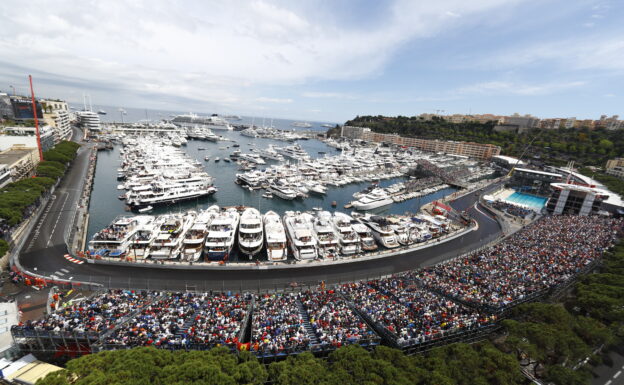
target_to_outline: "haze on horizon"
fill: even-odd
[[[38,96],[63,98],[71,102],[81,102],[83,91],[92,95],[93,104],[157,109],[238,114],[341,122],[358,115],[411,115],[439,110],[451,113],[533,114],[542,117],[598,118],[602,114],[621,114],[624,64],[624,3],[613,0],[492,0],[419,2],[406,0],[386,1],[309,1],[297,2],[260,0],[221,2],[147,0],[125,1],[28,1],[7,0],[0,3],[0,91],[27,93],[27,74],[33,74]]]

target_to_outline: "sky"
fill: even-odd
[[[603,114],[624,114],[624,2],[620,0],[387,0],[250,1],[146,0],[69,1],[63,0],[4,0],[0,2],[0,91],[27,94],[28,74],[33,74],[36,96],[59,98],[81,103],[84,93],[90,94],[94,104],[114,106],[342,122],[359,115],[416,115],[422,113],[458,113],[531,114],[541,117],[597,118]]]

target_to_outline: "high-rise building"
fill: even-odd
[[[54,135],[56,143],[62,140],[65,140],[71,138],[71,128],[68,104],[64,101],[60,100],[43,99],[40,100],[43,111],[43,120],[55,130]]]

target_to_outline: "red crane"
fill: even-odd
[[[35,123],[37,142],[40,160],[40,161],[44,161],[41,143],[41,142],[37,112],[35,99],[32,81],[32,76],[30,75],[29,74],[29,78],[31,94],[33,114]]]

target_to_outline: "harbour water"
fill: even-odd
[[[279,198],[267,199],[262,197],[263,190],[250,191],[235,184],[236,174],[240,172],[236,163],[222,161],[237,149],[244,153],[256,149],[266,148],[270,144],[285,146],[292,143],[280,141],[242,136],[239,132],[216,131],[216,133],[233,141],[221,141],[216,143],[207,141],[189,140],[186,146],[181,147],[189,156],[201,162],[206,170],[214,179],[214,184],[218,189],[217,193],[208,197],[164,207],[157,207],[151,214],[157,215],[164,213],[203,209],[215,204],[222,206],[232,206],[243,205],[255,207],[262,213],[272,210],[282,215],[286,210],[310,210],[315,207],[331,211],[337,210],[349,213],[351,209],[343,209],[344,205],[353,200],[352,194],[367,187],[370,183],[349,184],[341,187],[328,186],[328,193],[323,197],[311,194],[309,198],[286,201]],[[93,191],[89,211],[90,216],[87,240],[96,232],[105,227],[118,215],[132,215],[124,209],[126,204],[117,197],[125,192],[116,188],[119,183],[116,179],[117,169],[120,165],[120,145],[116,145],[112,151],[99,151]],[[448,187],[430,195],[405,201],[381,208],[374,212],[382,214],[402,214],[408,212],[416,212],[423,205],[456,191]],[[339,151],[318,140],[302,140],[298,142],[313,158],[339,154]],[[380,181],[382,187],[401,181],[404,177]],[[331,202],[337,201],[337,207],[332,209]],[[233,148],[234,140],[239,144],[239,148]],[[205,156],[211,157],[208,162],[204,161]],[[222,160],[215,162],[216,156]],[[275,161],[268,161],[268,166]]]

